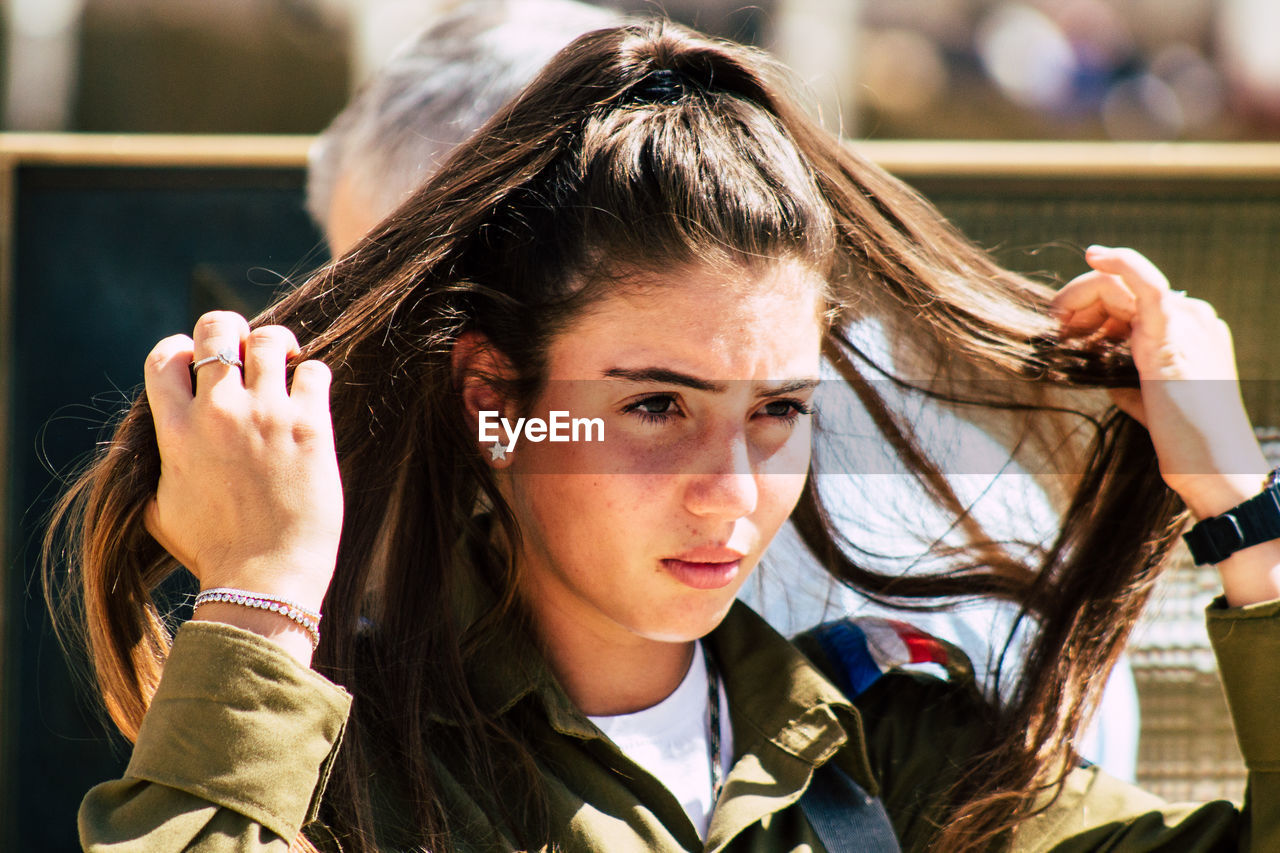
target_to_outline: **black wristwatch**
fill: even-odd
[[[1280,468],[1276,468],[1267,476],[1261,493],[1219,515],[1202,520],[1193,526],[1183,537],[1196,565],[1216,564],[1242,549],[1274,539],[1280,539]]]

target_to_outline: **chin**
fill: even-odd
[[[646,637],[655,641],[673,643],[686,643],[701,639],[713,631],[727,615],[735,598],[730,596],[727,600],[718,600],[710,606],[703,608],[690,608],[677,618],[673,618],[674,614],[668,614],[650,623],[649,629],[642,632]]]

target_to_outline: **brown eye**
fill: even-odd
[[[773,418],[789,424],[795,423],[801,415],[808,415],[812,413],[812,409],[802,401],[791,399],[769,401],[761,410],[768,417]]]
[[[640,416],[646,423],[657,424],[667,421],[678,413],[674,396],[667,394],[660,394],[646,397],[629,405],[624,409],[624,413],[634,413]]]
[[[636,408],[649,414],[657,415],[666,414],[669,412],[674,401],[670,396],[663,395],[644,399],[635,404]]]

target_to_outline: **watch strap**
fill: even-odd
[[[1183,537],[1196,565],[1219,563],[1237,551],[1264,542],[1280,538],[1280,486],[1275,477],[1269,477],[1269,485],[1259,494],[1223,513],[1198,522]]]

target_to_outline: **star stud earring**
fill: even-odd
[[[491,461],[504,460],[506,459],[506,451],[500,441],[496,441],[488,448],[491,456]]]

